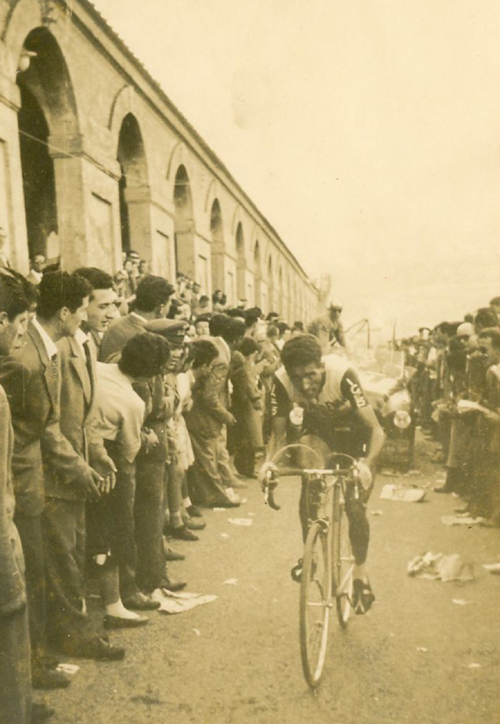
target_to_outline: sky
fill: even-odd
[[[389,328],[395,323],[400,334],[447,319],[459,320],[500,293],[500,4],[495,0],[140,0],[94,0],[94,3],[249,194],[312,278],[329,272],[333,280],[333,297],[343,302],[346,322],[368,317],[374,327]]]

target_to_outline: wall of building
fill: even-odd
[[[198,281],[208,295],[217,288],[225,290],[231,303],[243,298],[265,310],[276,310],[290,321],[313,318],[318,307],[318,291],[284,243],[212,151],[87,0],[74,0],[69,8],[63,0],[0,0],[0,223],[7,231],[11,263],[22,271],[28,271],[29,257],[45,243],[48,258],[60,256],[65,269],[94,264],[113,272],[120,268],[123,249],[132,248],[151,263],[152,271],[173,278],[178,269]],[[38,205],[26,216],[26,200]],[[36,168],[27,168],[35,156],[39,157]]]

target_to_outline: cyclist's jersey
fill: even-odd
[[[290,414],[295,407],[304,408],[303,424],[299,434],[311,434],[321,438],[335,451],[344,452],[358,456],[362,453],[366,437],[352,413],[369,405],[362,388],[357,372],[346,359],[335,354],[330,354],[322,358],[325,369],[324,383],[318,398],[318,403],[311,406],[293,385],[283,366],[275,373],[271,393],[271,412],[273,417],[284,417],[290,420]],[[289,433],[293,433],[294,425],[289,425]]]

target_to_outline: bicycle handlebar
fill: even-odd
[[[346,457],[352,460],[352,465],[348,468],[327,469],[319,468],[283,468],[277,471],[269,470],[266,474],[266,479],[263,486],[265,504],[269,504],[272,509],[278,511],[282,507],[275,502],[274,492],[279,482],[278,474],[287,476],[308,474],[311,475],[316,474],[320,475],[341,476],[347,476],[355,472],[354,466],[356,461],[345,454],[341,457]]]

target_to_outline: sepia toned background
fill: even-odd
[[[344,300],[346,320],[368,316],[388,328],[397,317],[399,333],[411,332],[416,325],[461,318],[463,314],[487,303],[492,295],[500,294],[500,95],[497,88],[500,75],[500,5],[492,0],[453,0],[406,2],[399,0],[307,0],[146,0],[139,5],[121,0],[96,0],[95,4],[229,168],[313,277],[329,271],[333,276],[334,294]]]

